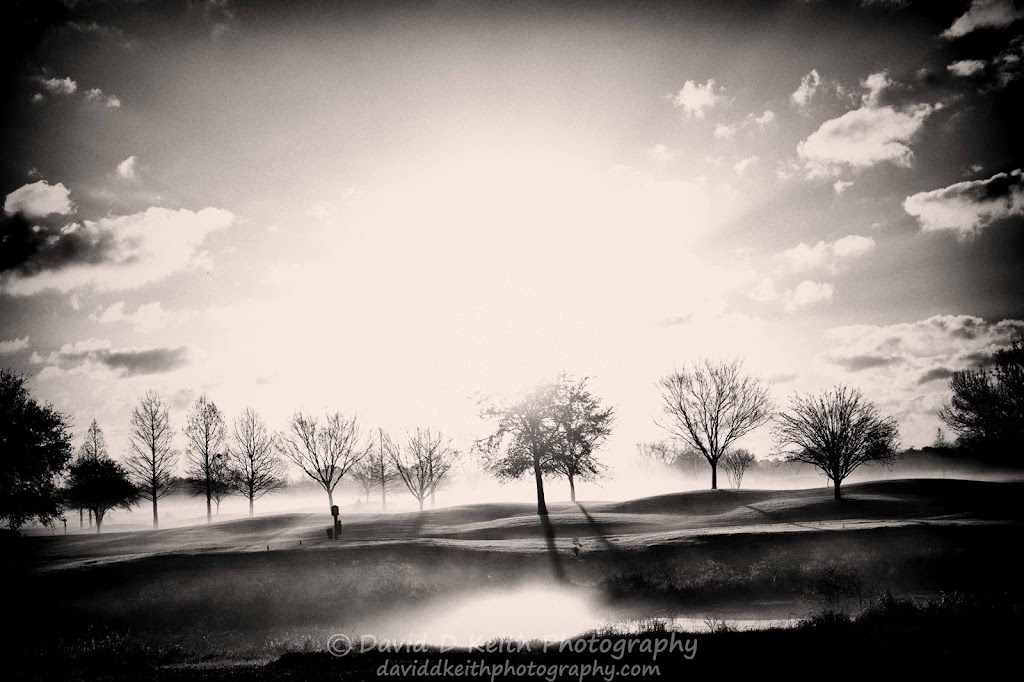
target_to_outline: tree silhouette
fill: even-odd
[[[141,497],[152,502],[153,528],[159,528],[158,500],[170,493],[178,454],[172,447],[173,435],[169,417],[169,411],[157,393],[148,390],[133,411],[130,423],[130,444],[132,453],[126,461],[126,466],[135,484],[139,487]]]
[[[940,412],[940,419],[958,435],[958,443],[979,456],[1008,461],[1019,456],[1024,449],[1024,336],[1014,339],[1010,346],[995,352],[994,366],[955,372],[949,385],[953,395],[950,402]]]
[[[204,496],[206,501],[207,523],[212,520],[212,504],[215,492],[218,488],[223,489],[226,485],[227,468],[224,456],[224,445],[226,437],[226,430],[223,415],[214,402],[202,395],[197,400],[187,416],[187,423],[185,433],[187,439],[186,458],[186,475],[191,481],[191,487],[194,492]]]
[[[86,508],[91,511],[96,521],[96,532],[100,533],[105,514],[111,509],[120,508],[128,509],[135,505],[139,497],[139,489],[132,481],[126,469],[105,455],[95,456],[81,456],[70,466],[68,482],[65,494],[70,503],[78,508]]]
[[[432,503],[437,490],[447,479],[453,466],[459,458],[459,453],[452,448],[450,439],[439,432],[435,432],[428,428],[417,428],[415,432],[408,437],[407,444],[403,447],[390,440],[384,444],[390,459],[401,480],[409,491],[418,500],[420,512],[423,510],[425,498],[430,497]]]
[[[280,435],[279,440],[283,447],[286,457],[323,488],[329,496],[329,505],[333,507],[333,491],[345,475],[367,455],[370,446],[363,442],[356,417],[346,418],[339,413],[327,415],[322,424],[313,416],[296,412],[291,419],[288,431]]]
[[[79,449],[78,459],[95,459],[109,456],[105,438],[101,429],[98,424],[97,420],[93,419],[85,435],[84,440]],[[83,508],[79,508],[80,522],[80,528],[84,526],[83,519]],[[91,528],[93,517],[93,511],[89,508],[89,523]]]
[[[531,472],[535,479],[538,511],[542,515],[547,515],[543,483],[543,473],[553,471],[552,459],[558,445],[559,429],[556,419],[558,385],[554,382],[545,382],[534,387],[515,399],[502,400],[491,397],[482,398],[479,403],[481,418],[494,422],[494,431],[487,437],[476,442],[476,446],[484,455],[489,467],[497,478],[511,480]]]
[[[6,369],[0,371],[0,520],[13,530],[17,530],[34,518],[47,525],[60,516],[60,493],[57,479],[66,468],[72,452],[68,418],[48,404],[40,404],[27,391],[25,378]]]
[[[556,395],[554,420],[559,434],[559,442],[552,457],[552,469],[567,478],[570,488],[571,501],[576,502],[575,480],[592,480],[602,474],[604,466],[595,459],[594,452],[610,434],[614,416],[614,409],[602,407],[599,399],[591,393],[587,387],[588,378],[577,380],[563,374],[557,380],[558,390]]]
[[[742,361],[716,362],[706,359],[686,366],[662,378],[659,383],[665,420],[659,425],[687,445],[700,452],[712,467],[711,489],[717,489],[717,469],[720,459],[735,441],[768,422],[772,416],[773,408],[766,385],[758,377],[742,373]]]
[[[723,468],[732,487],[737,489],[741,488],[742,481],[746,472],[756,464],[756,457],[746,449],[742,448],[728,451],[723,457],[721,463]]]
[[[789,410],[777,415],[774,434],[778,450],[787,455],[787,460],[813,465],[822,471],[834,485],[834,498],[841,500],[841,484],[858,466],[871,462],[890,464],[897,458],[898,428],[894,419],[880,416],[874,405],[864,399],[860,391],[839,386],[817,397],[794,394],[791,400]]]
[[[247,407],[235,421],[233,427],[233,443],[228,452],[227,458],[228,470],[227,481],[229,486],[248,500],[250,517],[254,515],[254,501],[266,494],[281,489],[284,485],[285,466],[277,452],[277,443],[256,411]]]

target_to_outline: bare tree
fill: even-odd
[[[193,487],[195,491],[204,496],[206,500],[207,522],[212,520],[212,505],[215,489],[223,487],[227,471],[224,455],[224,447],[226,436],[226,429],[223,415],[214,402],[202,395],[197,400],[187,417],[187,424],[184,431],[187,439],[186,456],[186,476],[194,482]]]
[[[246,498],[249,503],[249,515],[254,516],[254,501],[266,494],[281,489],[284,485],[285,465],[278,455],[275,439],[268,431],[264,422],[256,411],[247,407],[235,421],[233,427],[233,444],[228,450],[228,473],[227,480],[231,488]]]
[[[361,488],[368,503],[370,492],[376,488],[376,479],[374,469],[369,461],[369,456],[372,452],[351,470],[352,477]]]
[[[424,502],[427,497],[431,498],[432,507],[436,490],[448,479],[450,471],[459,458],[459,454],[451,445],[451,440],[439,432],[434,432],[428,428],[417,428],[415,432],[408,437],[407,445],[403,448],[392,441],[385,443],[391,462],[410,493],[418,500],[420,512],[424,507]]]
[[[638,442],[636,446],[639,458],[644,465],[658,464],[677,469],[683,474],[688,474],[697,478],[700,469],[707,463],[703,455],[694,448],[687,446],[681,446],[670,440],[647,442]]]
[[[587,387],[588,378],[577,380],[563,374],[558,380],[559,390],[556,402],[555,421],[559,431],[559,446],[552,459],[552,469],[565,476],[569,483],[572,502],[576,502],[575,480],[591,480],[601,475],[605,467],[595,459],[594,452],[610,434],[614,416],[613,408],[602,406],[600,401]]]
[[[140,496],[152,502],[153,518],[153,527],[158,529],[158,500],[171,491],[172,480],[179,453],[172,448],[172,430],[170,424],[169,411],[157,393],[148,390],[132,414],[130,424],[130,444],[132,452],[125,463],[134,483],[140,488]]]
[[[794,394],[788,412],[778,414],[774,430],[777,449],[787,456],[788,461],[810,464],[821,470],[834,485],[834,498],[841,500],[841,484],[858,466],[871,462],[890,464],[897,458],[898,426],[892,417],[881,417],[873,404],[865,400],[859,390],[839,386],[817,397]]]
[[[752,453],[745,449],[740,448],[728,451],[723,457],[721,462],[730,483],[733,487],[737,489],[741,488],[742,481],[746,472],[756,464],[756,458]]]
[[[378,428],[377,448],[371,448],[366,458],[367,466],[372,470],[374,482],[379,486],[382,499],[382,510],[387,511],[387,492],[399,485],[401,478],[387,453],[387,445],[392,440],[382,429]]]
[[[109,454],[104,435],[96,420],[94,418],[86,432],[83,443],[80,448],[76,461],[79,462],[109,457]],[[88,508],[89,520],[89,526],[92,527],[94,511],[90,505]],[[84,527],[83,509],[79,507],[80,521],[80,528]]]
[[[370,446],[363,442],[356,417],[346,418],[339,413],[329,414],[321,425],[316,417],[296,412],[291,419],[288,431],[280,435],[279,439],[289,460],[320,485],[328,493],[329,503],[333,508],[333,491],[345,475],[367,455]]]
[[[705,359],[687,366],[662,378],[659,383],[666,421],[659,425],[674,436],[701,453],[712,467],[711,489],[717,489],[717,467],[720,459],[735,441],[771,420],[773,408],[766,385],[756,376],[743,373],[741,361],[717,362]]]

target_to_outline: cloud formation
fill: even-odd
[[[859,108],[848,112],[839,117],[824,122],[819,129],[798,145],[798,154],[805,164],[807,177],[834,177],[845,169],[862,170],[883,162],[889,162],[909,168],[912,164],[913,154],[910,145],[922,127],[928,116],[938,109],[939,105],[919,104],[900,109],[889,106],[878,107],[867,104]]]
[[[1008,173],[998,173],[988,179],[959,182],[944,188],[918,193],[906,198],[903,203],[904,210],[916,218],[923,231],[951,230],[962,239],[973,237],[990,224],[999,220],[1024,215],[1024,181],[1021,168]]]
[[[23,259],[18,262],[6,262],[0,277],[0,289],[15,295],[29,295],[48,289],[64,292],[90,286],[99,291],[129,289],[160,280],[175,272],[188,268],[200,254],[198,248],[210,233],[225,229],[235,223],[235,215],[222,209],[206,208],[196,212],[185,209],[173,210],[154,207],[140,213],[66,225],[58,229],[36,229],[30,234],[16,235],[32,247],[23,250]]]
[[[127,347],[115,348],[109,341],[92,338],[63,346],[45,357],[37,354],[33,354],[32,363],[47,365],[39,376],[43,379],[72,374],[84,374],[104,368],[111,370],[123,377],[169,372],[187,364],[189,352],[187,346],[169,347]]]
[[[9,355],[27,349],[29,346],[29,335],[21,338],[17,338],[10,340],[0,341],[0,355]]]
[[[1007,347],[1013,338],[1024,331],[1024,321],[1011,319],[998,322],[989,322],[981,318],[967,315],[938,315],[917,322],[888,325],[853,325],[834,328],[827,333],[836,346],[821,356],[828,362],[854,372],[898,365],[905,374],[902,378],[909,387],[950,376],[952,372],[982,364],[998,350]]]
[[[692,117],[703,119],[707,111],[715,106],[724,99],[723,88],[716,86],[714,79],[710,79],[702,85],[688,79],[679,92],[671,96],[673,106],[682,108],[686,118]]]
[[[117,301],[106,308],[90,315],[90,319],[105,324],[127,322],[133,325],[135,331],[142,333],[149,333],[163,328],[173,323],[185,321],[192,313],[174,313],[164,310],[159,301],[139,305],[134,312],[127,314],[125,301]]]
[[[124,179],[136,179],[137,156],[132,155],[118,164],[116,170],[118,176]]]
[[[42,218],[52,214],[65,215],[75,212],[70,198],[69,191],[62,183],[51,185],[43,179],[33,183],[24,185],[6,195],[4,206],[5,213],[10,216],[19,213],[28,218]]]
[[[833,285],[826,283],[821,283],[809,280],[803,280],[795,288],[786,292],[784,296],[785,308],[790,313],[809,305],[824,302],[831,301],[834,293]]]
[[[50,78],[39,76],[36,80],[44,91],[50,94],[57,95],[70,95],[77,91],[77,83],[69,77],[61,78]]]
[[[947,70],[953,75],[959,77],[970,77],[984,71],[986,66],[986,61],[975,59],[969,59],[967,60],[962,60],[951,63],[947,66]]]
[[[790,272],[803,272],[816,269],[826,269],[834,273],[839,269],[842,264],[865,254],[874,248],[875,244],[873,238],[857,235],[849,235],[830,243],[819,241],[816,245],[812,246],[802,242],[796,246],[786,250],[780,254]]]
[[[87,91],[84,98],[88,101],[93,101],[101,103],[110,108],[119,108],[121,105],[120,99],[112,95],[105,95],[100,88],[94,88]]]
[[[966,12],[954,21],[952,25],[942,32],[941,36],[948,39],[959,38],[981,28],[1000,28],[1008,26],[1024,17],[1024,10],[1018,10],[1012,0],[972,0],[971,4]]]

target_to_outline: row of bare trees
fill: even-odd
[[[733,448],[735,441],[772,421],[776,450],[790,461],[806,463],[820,469],[833,484],[835,499],[841,499],[841,484],[857,467],[871,462],[891,464],[897,456],[898,428],[894,419],[882,416],[859,390],[838,386],[817,396],[794,394],[787,410],[777,412],[769,396],[767,384],[758,377],[743,372],[741,361],[721,362],[705,360],[687,365],[659,380],[663,412],[659,425],[690,450],[701,454],[711,467],[711,488],[716,490],[718,465],[722,461],[736,488],[754,460],[752,454]]]

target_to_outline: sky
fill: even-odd
[[[440,428],[464,447],[487,432],[473,396],[511,393],[565,370],[584,377],[618,415],[606,457],[615,466],[629,462],[637,441],[662,439],[657,379],[693,360],[742,358],[745,369],[766,379],[780,408],[794,394],[850,385],[899,421],[904,446],[931,444],[952,372],[982,364],[1024,329],[1024,139],[1024,6],[1007,0],[704,2],[492,2],[280,3],[227,0],[176,2],[71,0],[5,3],[0,183],[0,365],[28,375],[32,392],[72,416],[76,443],[96,418],[116,455],[127,454],[128,416],[150,388],[167,397],[176,426],[203,392],[232,418],[251,405],[276,429],[295,411],[356,413],[367,429]],[[764,427],[744,441],[759,456],[771,455],[770,430]]]

